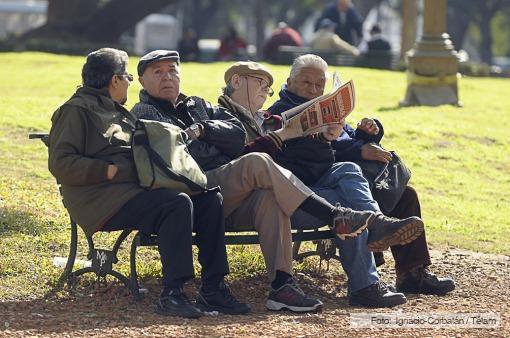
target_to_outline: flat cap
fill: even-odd
[[[273,78],[268,69],[262,65],[258,63],[251,61],[239,61],[230,66],[226,71],[224,75],[224,79],[226,84],[228,83],[234,74],[243,75],[259,75],[267,77],[269,81],[268,85],[271,86],[273,83]]]
[[[138,63],[137,70],[139,76],[142,76],[147,67],[151,64],[158,61],[163,60],[170,60],[176,62],[178,65],[180,61],[179,54],[177,51],[165,50],[156,50],[148,53],[141,57]]]

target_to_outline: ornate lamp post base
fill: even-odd
[[[410,106],[417,105],[436,106],[444,104],[449,104],[461,106],[458,97],[457,76],[458,66],[458,59],[452,43],[448,34],[444,32],[446,21],[446,1],[436,1],[425,0],[424,23],[424,33],[420,40],[413,49],[406,54],[408,62],[407,79],[408,86],[404,100],[400,102],[400,106]],[[434,5],[439,5],[438,8],[433,8]]]

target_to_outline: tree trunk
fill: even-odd
[[[480,55],[483,62],[488,64],[492,64],[492,36],[490,24],[491,18],[488,14],[488,11],[482,10],[480,14],[480,25],[479,27],[481,36],[480,51]]]
[[[256,40],[257,56],[262,59],[262,52],[265,39],[265,29],[266,17],[265,12],[266,14],[265,8],[266,8],[264,0],[256,0],[254,6],[255,14],[256,36]]]

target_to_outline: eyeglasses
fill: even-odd
[[[265,79],[254,76],[249,75],[245,75],[246,78],[252,78],[258,80],[259,85],[263,91],[265,91],[270,98],[274,93],[274,90],[270,87],[268,83]]]
[[[134,78],[132,74],[114,74],[119,77],[124,77],[130,82],[131,82],[135,79]]]

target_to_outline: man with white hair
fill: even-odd
[[[439,278],[428,269],[431,261],[424,231],[418,238],[405,245],[392,245],[391,249],[395,262],[395,268],[397,277],[396,286],[399,291],[409,293],[434,294],[445,294],[455,289],[455,282],[449,278]],[[296,58],[291,68],[290,75],[279,94],[280,98],[268,109],[271,114],[278,115],[285,111],[317,97],[323,95],[327,76],[328,65],[323,59],[316,55],[307,54]],[[391,161],[391,153],[377,145],[383,136],[383,125],[377,120],[372,118],[363,118],[358,124],[356,131],[343,121],[343,131],[341,137],[330,142],[335,152],[336,162],[367,160],[386,162]],[[394,209],[387,215],[391,217],[402,218],[413,216],[421,217],[420,205],[416,191],[408,185],[402,196]],[[384,259],[382,253],[378,252],[374,254],[377,263],[384,264]]]

